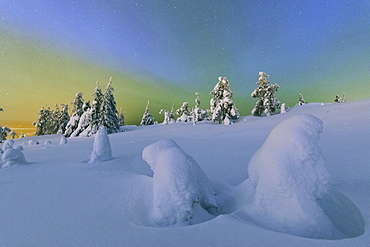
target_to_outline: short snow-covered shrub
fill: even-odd
[[[59,145],[60,143],[60,145],[67,144],[67,139],[63,134],[60,139]]]
[[[6,140],[3,144],[3,151],[7,151],[5,150],[9,149],[13,148],[14,142],[14,140],[10,139],[11,140]]]
[[[144,148],[142,155],[143,159],[149,164],[154,173],[153,180],[153,186],[154,206],[153,215],[155,223],[161,226],[176,225],[178,226],[191,224],[194,210],[193,203],[198,203],[210,213],[217,215],[218,209],[216,201],[214,197],[215,195],[209,184],[208,178],[194,159],[183,151],[173,140],[162,140]]]
[[[113,159],[110,142],[109,139],[107,131],[104,127],[103,127],[98,130],[98,131],[95,136],[93,147],[93,150],[90,159],[89,163],[101,162],[111,160]]]
[[[2,168],[10,167],[12,166],[19,165],[23,165],[27,164],[25,157],[22,151],[18,149],[16,149],[10,148],[5,151],[2,156],[2,160],[4,164],[3,163]]]

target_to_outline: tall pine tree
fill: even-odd
[[[240,116],[236,107],[232,99],[233,92],[230,89],[229,81],[224,77],[219,77],[218,79],[219,81],[214,88],[210,93],[212,95],[212,99],[210,101],[211,120],[215,122],[220,123],[230,124],[231,123],[230,119],[236,119]]]
[[[91,110],[91,117],[89,126],[90,130],[88,135],[90,136],[96,133],[98,130],[100,126],[102,121],[101,118],[101,110],[104,98],[104,96],[99,85],[99,84],[98,80],[96,83],[96,87],[93,94],[93,100]]]
[[[83,101],[83,96],[82,92],[78,92],[75,96],[74,101],[72,104],[72,115],[69,120],[65,129],[65,131],[64,135],[67,137],[71,136],[72,133],[77,129],[79,122],[80,118],[84,112],[83,109],[84,99]]]
[[[117,111],[115,99],[113,93],[114,90],[112,86],[112,77],[111,77],[107,86],[104,93],[103,98],[100,109],[100,124],[99,128],[101,126],[105,127],[109,135],[111,133],[116,133],[118,132],[120,127],[119,124],[119,120],[117,116],[118,111]]]

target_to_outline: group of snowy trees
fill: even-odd
[[[36,135],[59,134],[63,134],[67,137],[88,136],[94,135],[98,131],[100,127],[104,126],[108,133],[117,133],[124,122],[124,118],[122,112],[117,112],[116,104],[113,93],[112,79],[111,77],[104,93],[102,91],[97,81],[93,96],[93,100],[91,106],[89,101],[84,102],[83,95],[81,92],[77,93],[72,104],[72,115],[69,117],[68,110],[68,105],[62,105],[63,109],[61,111],[57,104],[53,110],[45,106],[44,105],[38,114],[39,118],[33,123],[36,127]]]
[[[60,134],[64,133],[66,126],[67,123],[69,119],[68,110],[68,105],[61,104],[62,108],[60,111],[60,107],[56,103],[54,107],[55,108],[51,109],[49,108],[51,107],[43,106],[38,114],[39,115],[38,119],[32,124],[36,127],[36,131],[35,135],[37,135]]]

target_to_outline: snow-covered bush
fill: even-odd
[[[93,147],[93,150],[90,159],[89,163],[102,162],[106,161],[111,160],[113,159],[112,154],[111,147],[107,131],[105,127],[101,127],[98,131],[95,136]]]
[[[181,116],[175,121],[180,122],[187,122],[189,119],[189,115],[190,117],[191,113],[189,109],[189,103],[187,102],[183,102],[182,106],[180,108],[176,110],[176,114]]]
[[[7,151],[5,150],[9,149],[13,148],[14,142],[14,140],[10,139],[11,140],[6,140],[3,144],[3,151]]]
[[[149,164],[154,173],[153,180],[154,210],[153,209],[154,219],[157,224],[162,226],[173,225],[188,225],[192,223],[192,220],[194,208],[193,204],[198,203],[211,214],[218,214],[218,208],[215,198],[215,194],[209,184],[208,178],[194,159],[183,151],[173,140],[162,140],[144,148],[142,155],[143,159]]]
[[[159,114],[163,114],[164,116],[163,124],[171,124],[176,123],[176,120],[174,118],[174,104],[173,104],[170,111],[168,111],[165,109],[161,109],[159,112]]]
[[[5,150],[2,156],[2,160],[4,164],[0,167],[3,168],[5,168],[17,165],[23,165],[27,164],[25,157],[23,153],[20,149],[16,149],[10,148],[6,150]]]

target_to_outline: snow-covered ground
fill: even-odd
[[[95,138],[69,138],[65,144],[59,135],[32,137],[15,140],[13,147],[24,146],[12,152],[5,151],[7,168],[0,169],[0,246],[369,246],[370,242],[370,100],[338,104],[313,103],[288,109],[287,113],[266,117],[242,117],[232,125],[228,126],[201,122],[196,125],[185,123],[137,127],[126,125],[127,132],[109,135],[112,157],[103,162],[91,157]],[[179,213],[179,220],[186,219],[180,224],[174,224],[173,218],[168,216],[169,212]],[[199,200],[190,211],[184,198]],[[347,233],[347,236],[336,233],[330,236],[332,228]],[[17,165],[17,157],[24,163],[22,151],[27,163]],[[358,237],[347,237],[363,232],[363,223],[366,231]],[[166,224],[157,224],[158,217],[164,220]],[[31,140],[36,140],[40,143],[34,146]],[[296,231],[292,230],[291,224],[298,227]],[[321,120],[324,128],[321,133]],[[186,189],[192,184],[191,191]],[[216,203],[219,208],[212,208]]]

